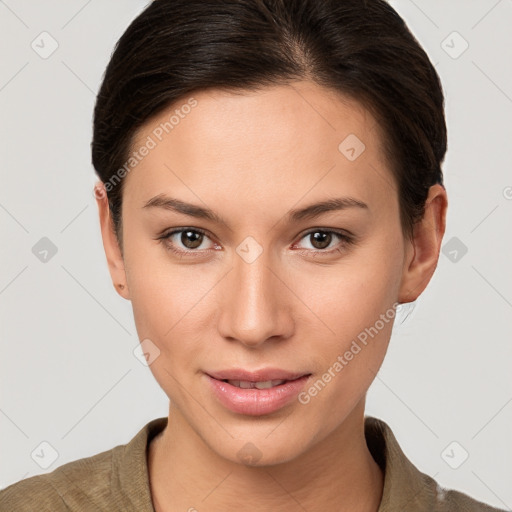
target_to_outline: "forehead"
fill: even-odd
[[[356,101],[310,82],[298,82],[293,84],[267,87],[254,91],[203,90],[181,99],[145,123],[134,138],[132,150],[136,151],[148,143],[153,147],[126,177],[125,187],[141,201],[159,193],[193,188],[197,193],[208,194],[212,189],[243,193],[250,189],[260,200],[265,195],[280,193],[281,200],[295,202],[308,190],[330,192],[334,187],[367,201],[382,191],[383,180],[392,186],[392,178],[385,164],[381,144],[380,127],[369,111]]]

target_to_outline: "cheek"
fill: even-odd
[[[321,324],[315,321],[316,329],[310,331],[309,340],[314,342],[314,349],[311,342],[305,349],[312,353],[312,361],[316,362],[316,378],[299,398],[304,407],[303,411],[311,425],[317,425],[323,415],[318,412],[323,411],[328,415],[326,420],[321,420],[323,432],[328,433],[337,426],[364,397],[380,368],[385,357],[391,334],[395,312],[392,290],[395,285],[392,278],[376,280],[381,274],[351,272],[348,277],[336,286],[315,288],[316,295],[311,297],[312,303],[318,307],[314,310],[328,328],[322,328]],[[319,327],[325,335],[319,336]]]
[[[355,335],[355,331],[375,322],[396,300],[401,281],[403,258],[400,236],[387,235],[369,240],[332,266],[317,267],[307,272],[303,271],[288,277],[295,283],[300,297],[307,297],[307,304],[316,315],[325,322],[326,332],[339,336]]]
[[[182,345],[186,345],[190,335],[194,333],[194,324],[197,328],[197,320],[193,319],[197,312],[194,307],[208,291],[204,281],[200,285],[190,272],[181,271],[176,267],[169,267],[165,273],[158,273],[156,269],[138,274],[132,272],[130,287],[131,298],[135,321],[139,334],[148,337],[152,337],[167,347],[172,346],[177,336]]]
[[[149,367],[155,379],[171,400],[181,404],[184,400],[181,383],[185,382],[196,368],[204,347],[204,341],[207,337],[199,329],[206,329],[199,316],[204,320],[204,312],[201,308],[201,299],[211,286],[202,285],[198,287],[195,279],[191,278],[190,272],[183,271],[177,266],[168,265],[165,271],[158,272],[154,267],[151,271],[131,272],[131,299],[135,324],[139,340],[151,340],[150,346],[158,355]]]
[[[308,298],[307,303],[315,314],[314,330],[304,322],[303,331],[309,331],[309,339],[316,335],[316,348],[322,367],[318,369],[320,374],[330,371],[323,380],[329,381],[329,386],[349,399],[366,390],[381,366],[388,346],[396,310],[396,303],[402,269],[401,242],[399,236],[389,235],[380,239],[376,239],[342,262],[335,268],[322,267],[314,273],[300,279],[300,295]]]
[[[134,318],[139,340],[150,339],[158,348],[162,357],[156,360],[151,366],[153,373],[162,371],[159,367],[164,366],[175,374],[194,367],[196,362],[201,360],[201,350],[205,351],[204,340],[210,338],[214,323],[213,313],[217,312],[215,283],[220,279],[219,271],[212,266],[204,265],[179,265],[167,255],[165,249],[159,246],[141,249],[134,247],[126,261],[127,275]]]

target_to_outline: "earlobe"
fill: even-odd
[[[109,271],[116,291],[125,299],[130,300],[130,296],[126,276],[124,261],[115,232],[108,202],[107,193],[103,183],[100,181],[95,184],[94,193],[98,207],[101,234]]]
[[[437,184],[430,187],[425,207],[424,217],[415,225],[413,239],[407,242],[406,249],[407,253],[405,259],[399,298],[400,303],[412,302],[417,299],[427,286],[437,266],[442,240],[445,232],[447,207],[448,203],[446,191],[442,185]]]

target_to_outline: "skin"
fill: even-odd
[[[149,368],[170,400],[168,427],[150,443],[148,462],[152,496],[156,511],[227,511],[242,507],[244,511],[377,511],[382,496],[383,474],[369,452],[364,435],[365,396],[383,361],[391,335],[392,320],[315,396],[305,405],[296,400],[276,412],[258,416],[241,415],[224,408],[211,393],[202,372],[237,367],[252,370],[270,366],[313,374],[313,382],[320,378],[357,337],[397,303],[412,302],[424,291],[436,267],[445,226],[447,196],[440,184],[430,188],[423,220],[416,225],[413,239],[404,238],[400,222],[396,183],[384,160],[378,123],[360,104],[306,81],[236,94],[212,89],[192,95],[199,102],[125,178],[123,201],[123,255],[113,232],[106,198],[97,196],[103,241],[112,280],[121,296],[131,301],[139,340],[150,339],[161,352]],[[285,217],[290,210],[335,197],[347,196],[363,201],[369,208],[350,208],[324,213],[316,218],[290,222]],[[158,208],[142,208],[148,200],[161,193],[214,210],[226,223],[219,223]],[[190,254],[180,257],[155,238],[172,228],[201,228],[208,233],[195,245],[179,233],[166,242]],[[174,109],[186,103],[186,98],[142,126],[132,147],[139,148],[159,123],[167,120]],[[337,149],[348,134],[356,134],[367,148],[352,162]],[[248,264],[235,250],[250,235],[263,250],[257,259]],[[354,244],[346,244],[335,234],[322,245],[307,230],[345,230],[355,236]],[[249,441],[258,448],[262,457],[250,464],[239,459],[237,452]]]

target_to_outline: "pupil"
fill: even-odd
[[[316,232],[311,234],[313,237],[314,241],[313,245],[315,248],[322,249],[328,247],[331,241],[331,239],[332,235],[330,233],[322,232]],[[321,246],[319,248],[315,243],[317,243]]]
[[[187,248],[191,249],[196,248],[201,245],[201,241],[202,234],[192,231],[183,231],[181,237],[181,241]]]

